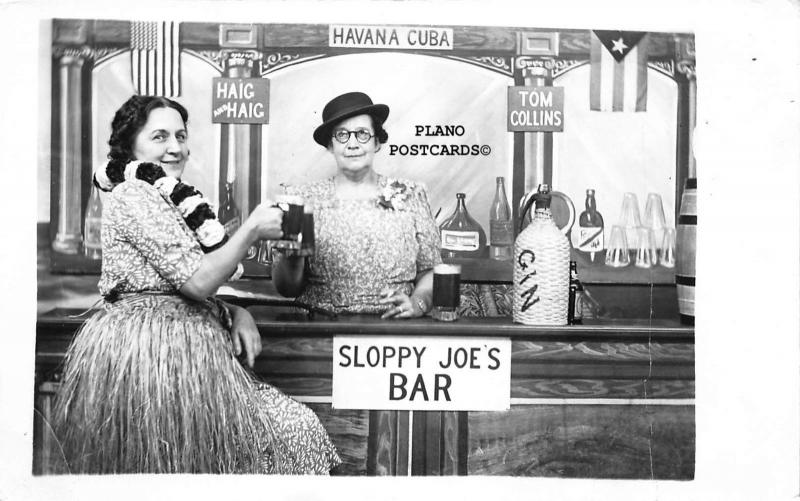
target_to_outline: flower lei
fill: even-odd
[[[138,161],[132,161],[124,165],[121,161],[112,159],[105,166],[94,173],[93,184],[103,191],[109,192],[117,185],[125,180],[136,179],[142,180],[154,186],[163,197],[171,200],[178,209],[187,225],[195,234],[203,252],[208,253],[213,251],[224,245],[228,238],[224,228],[216,218],[210,202],[195,188],[167,175],[161,166],[152,162]],[[243,270],[242,264],[238,263],[235,271],[229,280],[236,280],[241,277]]]
[[[397,180],[393,180],[390,184],[389,181],[382,189],[381,194],[378,198],[378,205],[386,209],[399,210],[405,210],[406,207],[412,195],[411,189],[405,184]]]

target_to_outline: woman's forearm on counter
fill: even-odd
[[[433,270],[428,270],[419,274],[416,279],[415,288],[412,293],[412,297],[423,299],[427,307],[428,312],[432,306],[433,284]]]
[[[255,230],[244,224],[222,247],[212,252],[204,254],[199,269],[180,287],[180,292],[186,296],[196,300],[202,300],[214,294],[219,287],[228,280],[236,269],[237,265],[245,256],[249,247],[256,239]]]

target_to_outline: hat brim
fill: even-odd
[[[389,113],[389,106],[382,104],[374,104],[347,110],[332,117],[314,130],[313,137],[316,142],[326,148],[331,138],[331,130],[336,124],[345,119],[362,114],[367,114],[373,116],[382,123],[385,121]]]

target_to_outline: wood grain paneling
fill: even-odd
[[[291,395],[302,396],[331,397],[332,393],[332,381],[330,377],[298,376],[295,375],[265,374],[263,372],[258,374],[258,378],[278,388],[283,392]]]
[[[367,469],[368,474],[382,476],[387,475],[404,476],[408,474],[408,439],[409,413],[405,411],[369,411],[369,431]]]
[[[465,475],[467,471],[466,455],[468,440],[467,412],[449,412],[441,412],[442,426],[441,424],[442,440],[441,475]]]
[[[694,410],[693,406],[600,406],[565,405],[561,406],[515,406],[509,411],[501,413],[469,412],[469,474],[558,477],[651,479],[672,479],[691,480],[694,475],[694,453],[695,439]]]
[[[694,380],[637,379],[622,379],[532,378],[513,377],[511,383],[511,398],[586,398],[661,399],[667,398],[676,399],[695,398],[695,387]]]
[[[441,475],[468,474],[619,478],[689,479],[694,475],[694,375],[693,330],[667,322],[634,321],[559,328],[533,328],[510,324],[507,319],[462,319],[452,325],[422,320],[415,322],[383,322],[373,318],[343,317],[335,320],[281,319],[271,316],[269,308],[251,308],[262,333],[263,350],[254,369],[257,376],[293,396],[331,397],[332,334],[349,333],[412,335],[424,332],[441,334],[508,335],[512,338],[511,398],[558,399],[555,403],[516,401],[509,412],[414,412],[412,456],[409,464],[409,411],[334,410],[329,403],[310,403],[332,438],[345,463],[333,473],[348,475],[409,475]],[[60,362],[74,334],[86,317],[72,318],[73,310],[56,310],[40,315],[37,324],[37,382],[56,381]],[[39,424],[35,455],[38,470],[43,469],[43,435]],[[637,399],[636,405],[603,399]],[[37,404],[41,410],[47,407],[37,391]],[[579,401],[571,403],[569,399],[594,399],[593,403]],[[669,399],[683,399],[678,404],[666,405]],[[651,405],[641,399],[660,399]]]
[[[335,410],[328,404],[306,404],[316,413],[332,440],[342,460],[342,464],[330,473],[337,475],[367,475],[367,446],[369,430],[369,412],[360,410]]]
[[[588,58],[590,50],[590,30],[558,29],[547,27],[513,27],[457,26],[438,23],[437,27],[452,28],[454,50],[446,52],[497,55],[514,55],[517,51],[517,32],[557,32],[559,36],[559,56],[569,58]],[[302,49],[319,52],[328,50],[328,24],[282,24],[256,23],[263,31],[262,48]],[[183,47],[193,49],[218,49],[220,24],[211,22],[181,22],[181,43]],[[95,20],[91,23],[91,32],[85,35],[104,46],[127,46],[130,40],[130,20]],[[674,55],[673,33],[649,33],[649,58],[668,58]],[[54,30],[57,36],[60,29],[66,34],[54,37],[56,43],[76,43],[74,34],[69,31],[74,25],[86,21],[67,19],[54,19]]]
[[[648,362],[654,360],[661,362],[680,363],[691,363],[694,359],[694,345],[687,343],[616,343],[587,341],[583,342],[536,342],[520,340],[512,343],[512,359],[520,362],[524,361],[555,360],[562,362],[568,362],[583,363],[602,360],[615,363],[636,362]]]
[[[412,475],[436,476],[441,475],[465,475],[467,471],[467,440],[469,432],[467,424],[467,412],[414,411],[413,416],[413,432]]]

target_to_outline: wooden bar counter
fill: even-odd
[[[256,375],[310,406],[320,417],[345,462],[333,474],[350,475],[501,475],[557,477],[690,480],[694,475],[695,441],[694,392],[694,330],[667,319],[597,321],[580,326],[532,327],[514,324],[505,317],[462,318],[452,323],[440,323],[428,318],[394,322],[367,316],[314,317],[285,306],[249,306],[262,335],[263,349],[255,364]],[[339,334],[357,335],[509,337],[512,341],[511,380],[510,394],[511,409],[503,412],[464,412],[353,410],[332,409],[332,337]],[[46,417],[57,385],[59,366],[71,339],[85,317],[70,318],[77,310],[55,309],[40,314],[37,324],[36,386],[38,410]],[[42,473],[50,445],[40,417],[35,426],[35,472]]]

